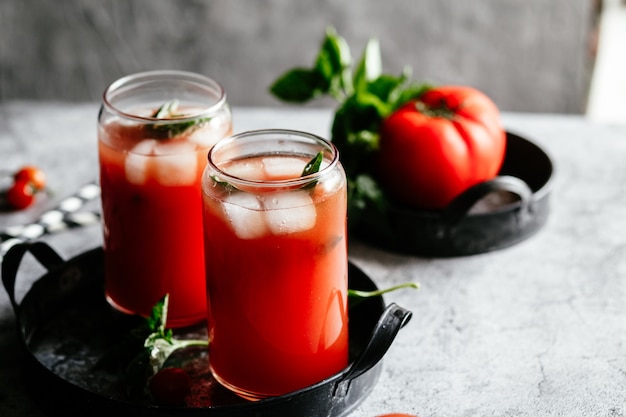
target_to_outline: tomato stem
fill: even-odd
[[[423,114],[428,117],[433,118],[443,118],[449,120],[454,120],[456,112],[455,109],[451,108],[445,98],[442,97],[439,101],[437,105],[429,105],[421,101],[416,101],[415,105],[416,109],[419,113]]]

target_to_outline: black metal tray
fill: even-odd
[[[354,228],[353,235],[360,240],[377,247],[395,252],[420,256],[443,257],[462,256],[488,252],[514,245],[533,235],[546,223],[549,213],[549,197],[551,190],[554,167],[551,159],[543,149],[529,140],[507,131],[507,142],[505,158],[501,170],[495,179],[478,184],[460,195],[445,209],[438,211],[417,210],[393,203],[389,206],[386,218],[376,222],[361,224]],[[371,219],[373,214],[362,217]]]
[[[208,371],[208,355],[204,349],[189,349],[174,354],[171,360],[191,373],[193,384],[186,406],[172,407],[154,405],[151,401],[128,399],[122,384],[122,370],[115,367],[104,368],[95,364],[110,348],[118,343],[139,318],[118,313],[110,308],[103,297],[102,248],[93,249],[67,261],[63,260],[51,247],[42,242],[17,244],[8,251],[2,263],[2,280],[15,312],[18,334],[24,349],[25,364],[35,398],[58,415],[73,415],[108,416],[119,412],[136,416],[226,416],[233,417],[276,416],[345,416],[364,400],[374,387],[380,375],[383,357],[400,329],[410,320],[412,313],[394,304],[385,306],[382,297],[370,298],[349,310],[351,364],[346,369],[314,385],[293,393],[256,402],[246,402],[223,388],[213,380]],[[21,261],[26,252],[32,254],[48,271],[33,284],[20,303],[15,298],[15,283]],[[352,289],[375,290],[376,286],[358,267],[349,263],[349,285]],[[179,331],[177,337],[206,335],[205,325]]]

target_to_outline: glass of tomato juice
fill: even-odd
[[[110,304],[121,311],[148,316],[154,306],[165,294],[169,294],[167,327],[183,327],[206,320],[206,300],[202,221],[202,196],[200,184],[209,149],[220,139],[232,133],[232,118],[224,89],[215,81],[202,75],[179,71],[152,71],[127,76],[116,81],[105,90],[98,120],[98,143],[102,196],[104,268],[106,297]]]
[[[208,300],[209,362],[212,374],[223,385],[243,397],[254,400],[288,393],[318,382],[344,369],[348,362],[347,258],[346,218],[347,202],[346,179],[336,148],[330,142],[309,133],[284,130],[262,130],[242,133],[219,141],[210,152],[202,183],[204,207],[204,228]],[[304,168],[317,156],[320,170]]]

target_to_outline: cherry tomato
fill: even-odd
[[[467,188],[493,178],[498,174],[504,159],[506,143],[506,134],[501,124],[499,111],[494,102],[478,90],[464,86],[441,86],[429,90],[418,99],[409,102],[393,113],[382,122],[377,160],[377,175],[383,188],[393,199],[410,207],[426,209],[442,209]]]
[[[191,380],[188,374],[180,368],[165,368],[156,373],[149,381],[149,388],[155,402],[162,405],[184,405],[185,399],[191,388]]]
[[[32,165],[26,165],[19,169],[14,175],[14,179],[17,183],[17,181],[24,180],[30,182],[36,190],[43,190],[46,186],[46,177],[43,171],[37,167]]]
[[[13,208],[17,209],[21,209],[25,208],[29,206],[33,203],[35,196],[35,191],[36,191],[30,182],[25,180],[19,180],[14,182],[12,186],[8,189],[6,197],[7,201]]]

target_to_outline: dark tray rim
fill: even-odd
[[[411,319],[411,312],[393,304],[386,306],[381,296],[366,301],[368,309],[380,315],[360,355],[344,370],[314,385],[292,393],[255,402],[211,407],[177,407],[151,406],[110,398],[80,386],[55,374],[40,361],[30,349],[31,337],[36,328],[29,328],[29,319],[27,315],[29,309],[39,310],[38,314],[49,314],[39,298],[50,289],[44,287],[52,281],[61,279],[64,272],[75,266],[81,267],[102,254],[102,247],[89,250],[67,261],[63,260],[51,247],[42,242],[29,242],[13,246],[4,257],[2,265],[2,280],[14,310],[19,338],[23,346],[28,368],[44,378],[44,385],[57,382],[60,391],[68,395],[74,403],[105,409],[109,412],[117,410],[132,410],[143,415],[204,415],[253,416],[256,412],[287,416],[296,409],[306,413],[308,407],[324,406],[328,415],[337,416],[346,415],[363,401],[372,390],[380,375],[382,359],[398,332]],[[48,271],[34,283],[18,304],[15,294],[15,280],[21,260],[26,253],[32,254]],[[349,266],[349,280],[359,279],[357,289],[371,290],[377,288],[373,281],[359,268],[350,261]],[[79,279],[61,292],[80,291],[94,282],[79,283]],[[283,408],[290,411],[285,415]],[[299,409],[297,403],[303,403]]]
[[[506,131],[507,144],[504,162],[496,178],[474,185],[461,194],[446,207],[440,210],[423,210],[411,208],[390,200],[385,212],[367,212],[364,218],[378,217],[382,226],[361,221],[350,230],[352,236],[365,243],[381,249],[414,256],[445,257],[474,255],[508,247],[527,239],[541,229],[547,220],[549,212],[549,198],[553,188],[556,169],[552,157],[542,146],[516,133]],[[471,210],[481,199],[493,192],[508,192],[518,196],[517,200],[491,207],[487,211],[475,212]]]

